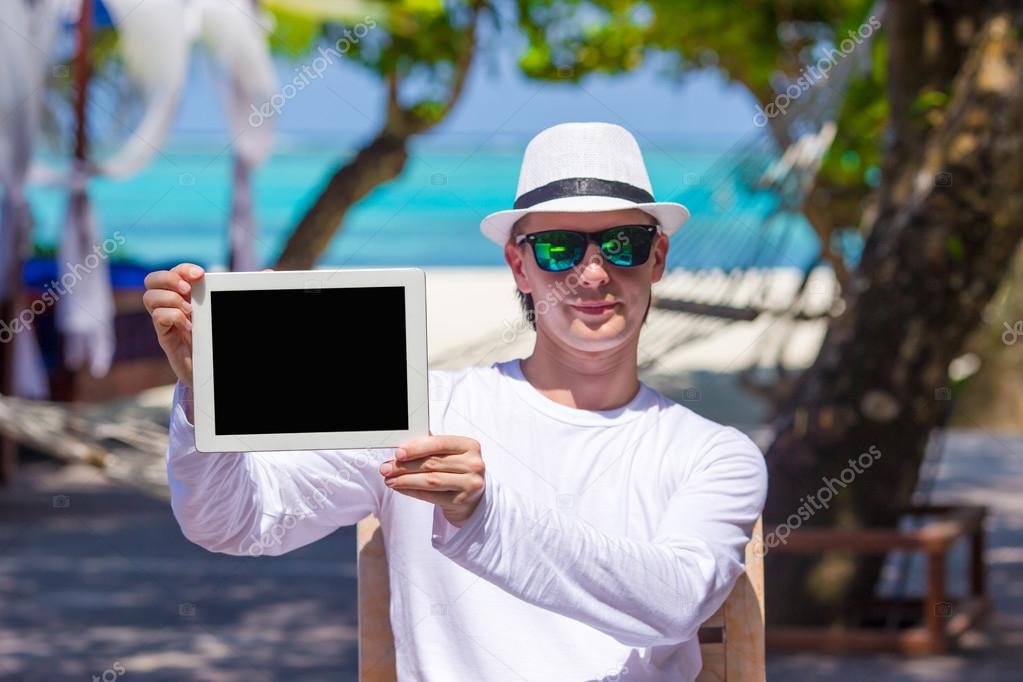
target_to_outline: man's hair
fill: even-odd
[[[532,294],[523,292],[516,285],[515,292],[517,297],[523,310],[524,315],[531,328],[536,332],[536,315],[534,302]],[[509,235],[509,241],[513,244],[519,228],[526,216],[524,216],[516,221],[513,225]],[[641,325],[646,322],[652,302],[652,292],[651,292]],[[651,216],[652,224],[659,224],[657,220]]]

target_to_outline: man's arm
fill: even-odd
[[[673,644],[693,638],[701,625],[721,606],[744,569],[744,550],[766,498],[766,469],[760,449],[741,432],[731,428],[709,445],[688,480],[674,494],[651,542],[606,534],[585,521],[539,505],[488,476],[481,503],[462,527],[456,528],[435,512],[433,546],[463,567],[525,601],[585,623],[630,646],[644,647]]]
[[[336,451],[314,451],[203,453],[196,451],[191,390],[179,381],[175,388],[170,427],[167,467],[173,513],[186,537],[207,550],[235,555],[279,555],[310,543],[327,535],[339,527],[354,524],[369,513],[379,513],[384,487],[378,468],[381,462],[393,456],[393,448]]]

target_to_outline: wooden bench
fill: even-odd
[[[696,682],[765,682],[763,563],[762,521],[757,520],[751,541],[746,548],[745,573],[737,582],[723,606],[706,622],[699,632],[700,648],[704,666]],[[359,682],[396,682],[396,668],[393,634],[389,618],[390,596],[387,561],[382,532],[377,518],[371,514],[357,523]]]
[[[990,607],[984,564],[985,545],[984,530],[987,508],[975,505],[917,505],[906,510],[906,516],[923,522],[908,530],[893,528],[840,529],[836,528],[799,528],[770,551],[819,555],[829,551],[859,554],[919,553],[926,557],[925,589],[921,596],[896,599],[872,599],[863,606],[870,622],[889,622],[887,627],[773,626],[766,637],[773,651],[812,651],[838,655],[862,653],[895,653],[913,656],[942,655],[955,648],[965,633],[981,624]],[[969,581],[966,595],[954,596],[949,592],[947,575],[951,550],[960,542],[969,542]],[[770,527],[768,537],[775,533],[776,527]]]

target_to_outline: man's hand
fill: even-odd
[[[150,314],[159,343],[178,379],[185,385],[191,388],[193,384],[192,353],[191,291],[193,284],[203,278],[205,274],[200,266],[189,263],[182,263],[169,270],[153,271],[146,276],[144,282],[146,291],[143,295],[144,306]],[[267,267],[264,272],[273,270]]]
[[[471,438],[460,436],[436,436],[431,433],[427,436],[414,439],[403,444],[395,451],[396,459],[382,463],[380,470],[388,487],[408,496],[427,501],[439,506],[448,522],[460,528],[477,507],[485,488],[485,468],[479,443]]]
[[[182,263],[169,270],[155,271],[148,274],[144,281],[146,290],[143,296],[144,305],[150,313],[158,341],[178,379],[186,386],[191,387],[193,382],[192,369],[192,333],[190,293],[192,284],[202,278],[205,274],[199,266],[189,263]]]

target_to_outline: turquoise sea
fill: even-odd
[[[332,266],[502,266],[502,251],[479,233],[479,222],[488,212],[508,208],[513,201],[522,150],[518,148],[496,149],[468,145],[454,150],[419,145],[414,147],[401,178],[377,189],[351,210],[320,264]],[[219,144],[175,144],[162,151],[145,171],[130,180],[95,179],[89,188],[105,236],[120,230],[126,240],[112,258],[159,265],[188,259],[215,268],[226,261],[226,221],[230,202],[231,150]],[[645,147],[644,154],[657,198],[683,202],[694,217],[672,240],[672,264],[692,268],[747,266],[752,264],[806,266],[816,260],[820,244],[801,217],[786,216],[766,222],[772,203],[763,197],[742,196],[708,187],[703,175],[716,164],[728,163],[729,149]],[[255,173],[255,207],[259,228],[258,250],[264,264],[272,264],[289,233],[334,168],[353,153],[324,144],[307,144],[276,153]],[[66,201],[62,192],[53,188],[34,187],[29,192],[36,220],[35,241],[42,249],[55,245]]]

